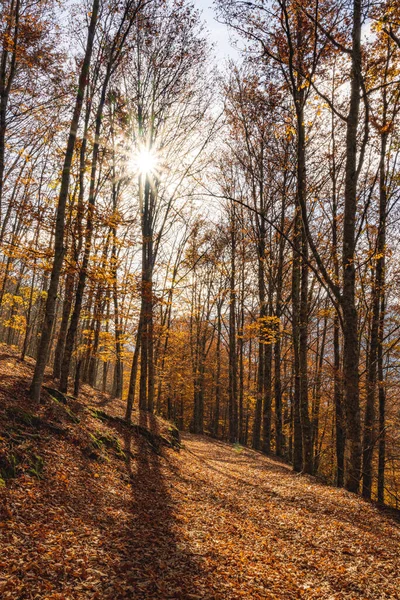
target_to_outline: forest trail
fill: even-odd
[[[250,450],[232,446],[200,437],[186,436],[185,441],[186,450],[180,459],[185,465],[181,486],[191,491],[185,501],[185,514],[189,521],[188,531],[214,586],[214,594],[205,595],[204,598],[254,598],[258,599],[321,598],[333,599],[356,598],[400,598],[400,531],[398,525],[380,514],[377,509],[346,492],[316,483],[314,479],[296,475],[287,466]]]
[[[156,453],[146,439],[125,427],[99,419],[95,406],[117,413],[120,409],[103,396],[85,391],[81,402],[64,407],[47,398],[33,417],[25,390],[32,367],[7,355],[0,358],[0,447],[3,464],[10,448],[19,461],[17,475],[0,488],[0,595],[2,599],[79,600],[166,600],[174,598],[182,600],[339,599],[400,599],[400,529],[397,521],[350,493],[317,483],[316,479],[294,474],[288,466],[253,451],[200,436],[184,435],[180,452],[168,447]],[[155,433],[167,423],[145,413],[135,414],[139,424]]]

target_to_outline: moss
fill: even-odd
[[[243,451],[243,446],[238,443],[234,443],[233,448],[235,452],[240,453]]]
[[[0,458],[0,475],[2,479],[6,481],[16,477],[20,468],[19,468],[23,460],[23,456],[19,453],[15,453],[11,451],[3,454]]]
[[[4,482],[8,480],[13,479],[26,472],[40,479],[43,477],[44,463],[44,459],[29,448],[18,448],[13,451],[5,452],[0,458],[0,477]]]
[[[103,443],[100,437],[91,433],[89,433],[89,438],[90,436],[92,446],[93,446],[98,449],[101,450],[103,446]]]
[[[71,422],[72,422],[76,424],[80,423],[80,418],[65,404],[49,392],[49,394],[53,401],[61,407],[69,418]]]
[[[102,453],[107,450],[111,450],[118,458],[125,459],[126,456],[121,446],[120,440],[116,436],[98,431],[94,433],[96,434],[89,433],[90,439],[90,447],[86,449],[86,453],[90,456],[88,457],[99,459],[100,456],[97,451],[99,451]]]
[[[11,406],[6,409],[6,414],[8,419],[23,425],[30,427],[38,427],[42,424],[42,420],[38,417],[29,412],[25,411],[18,407]]]
[[[34,454],[30,457],[30,465],[28,469],[28,472],[39,479],[42,479],[44,466],[44,461],[42,457],[38,455]]]
[[[168,429],[168,431],[170,439],[168,440],[174,449],[178,449],[178,450],[182,448],[180,436],[180,433],[178,429],[175,425],[170,425]]]
[[[91,408],[88,409],[88,410],[93,417],[102,421],[104,421],[108,419],[104,416],[104,412],[103,411]]]

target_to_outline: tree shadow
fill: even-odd
[[[143,439],[138,440],[127,428],[124,433],[124,448],[127,458],[127,468],[132,491],[131,519],[127,523],[127,540],[121,551],[121,558],[119,583],[108,598],[118,599],[135,598],[148,600],[177,598],[183,600],[190,597],[188,590],[196,592],[196,586],[201,586],[202,570],[199,558],[188,550],[188,543],[181,533],[182,527],[177,516],[177,507],[169,492],[173,485],[163,476],[161,463],[164,459]],[[139,419],[140,425],[149,429],[154,433],[158,433],[156,419],[150,414],[142,412]]]

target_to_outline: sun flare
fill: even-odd
[[[133,154],[131,162],[134,171],[142,175],[148,175],[153,174],[157,171],[159,164],[159,160],[157,154],[154,150],[144,147],[142,147]]]

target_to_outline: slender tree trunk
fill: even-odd
[[[386,170],[385,166],[388,134],[386,130],[387,100],[385,87],[383,94],[383,124],[381,136],[380,163],[379,167],[380,179],[379,187],[380,191],[379,202],[379,225],[376,248],[377,255],[374,280],[372,288],[372,314],[367,375],[367,395],[365,412],[363,441],[362,494],[364,498],[370,499],[372,491],[372,464],[375,439],[375,420],[376,382],[378,366],[378,352],[380,332],[380,314],[381,300],[384,294],[385,276],[386,226],[387,202],[386,177]]]
[[[141,342],[141,318],[139,318],[139,322],[135,348],[133,356],[132,366],[131,370],[130,381],[128,391],[127,405],[125,418],[129,423],[131,420],[132,412],[134,403],[134,399],[136,384],[140,350]]]
[[[112,241],[111,262],[111,266],[113,286],[114,321],[115,335],[115,349],[116,353],[114,394],[116,398],[121,398],[123,389],[123,375],[122,352],[122,331],[119,313],[118,290],[118,283],[117,279],[118,275],[117,262],[117,227],[116,223],[117,215],[117,207],[118,193],[116,179],[115,157],[114,146],[114,133],[112,128],[113,150],[113,180],[112,187],[113,209]]]
[[[275,408],[275,435],[276,453],[278,457],[282,457],[284,444],[283,435],[282,410],[282,392],[281,369],[281,326],[280,321],[282,314],[283,267],[285,242],[284,236],[280,236],[279,241],[278,263],[277,270],[276,298],[275,315],[277,320],[276,329],[276,335],[274,349],[274,386]],[[285,169],[284,178],[281,211],[280,228],[282,232],[284,230],[285,210],[286,171]]]
[[[32,328],[31,319],[33,304],[34,291],[35,287],[36,275],[36,260],[35,258],[32,277],[30,289],[29,301],[27,315],[26,324],[26,328],[21,355],[21,361],[24,361],[27,351]]]
[[[292,418],[293,428],[292,456],[293,468],[296,472],[301,472],[303,464],[303,444],[301,424],[301,411],[300,407],[301,401],[300,370],[300,329],[299,325],[300,317],[300,262],[301,234],[301,225],[300,212],[298,207],[296,207],[293,237],[292,281],[292,326],[293,348],[293,358],[294,362],[293,371],[293,376],[294,380],[293,385]]]
[[[154,402],[155,380],[154,350],[154,329],[153,306],[153,294],[152,281],[150,291],[148,309],[149,314],[148,319],[148,381],[147,385],[148,393],[148,411],[152,413],[154,412]]]
[[[319,347],[319,340],[317,340],[316,369],[316,376],[314,400],[312,414],[312,437],[313,459],[313,472],[318,473],[320,454],[319,434],[320,428],[320,416],[321,394],[321,387],[322,373],[325,350],[325,345],[327,329],[327,318],[325,315],[323,323],[323,329],[321,342]],[[317,334],[319,337],[319,332],[317,329]]]
[[[379,503],[383,504],[385,499],[385,473],[386,451],[386,393],[384,380],[383,357],[384,318],[385,312],[385,295],[383,291],[381,298],[380,321],[378,345],[378,375],[379,385],[378,390],[379,396],[379,443],[378,466],[378,481],[377,498]]]
[[[265,221],[260,215],[260,223],[257,234],[258,234],[257,254],[258,262],[258,281],[259,307],[259,333],[258,356],[257,385],[256,405],[253,426],[252,443],[252,447],[257,450],[261,448],[261,438],[262,416],[263,409],[264,379],[265,360],[264,355],[265,350],[264,337],[266,310],[265,275],[264,263],[265,257]]]
[[[67,335],[61,369],[60,380],[60,390],[66,393],[68,386],[68,380],[70,369],[72,354],[82,307],[92,243],[96,194],[95,188],[100,144],[100,136],[103,114],[108,86],[111,75],[112,59],[110,59],[102,86],[101,95],[96,114],[94,143],[93,147],[88,204],[88,211],[83,259],[79,274],[74,307]]]
[[[222,306],[223,301],[221,299],[217,304],[217,330],[216,353],[216,370],[215,393],[215,408],[213,420],[213,432],[214,436],[218,438],[219,430],[220,411],[221,397],[221,344],[222,326],[221,322],[222,320],[221,316]]]
[[[237,358],[236,335],[236,242],[236,222],[234,208],[231,217],[230,230],[231,253],[230,276],[229,320],[229,440],[232,444],[238,440],[238,429],[237,390]]]
[[[68,329],[68,324],[72,305],[74,285],[74,273],[70,270],[66,276],[65,281],[63,307],[62,310],[62,317],[55,352],[53,367],[53,379],[59,379],[60,375],[62,358],[64,350],[66,337]]]
[[[89,86],[87,86],[87,97],[82,141],[79,154],[79,189],[77,207],[77,215],[74,224],[74,232],[77,243],[73,248],[72,254],[74,263],[77,267],[83,243],[82,225],[84,209],[84,183],[86,167],[85,163],[86,159],[87,136],[91,109],[92,102],[90,96]],[[58,380],[61,375],[61,370],[68,328],[73,299],[73,292],[75,284],[75,273],[69,270],[66,277],[62,317],[57,343],[53,367],[53,377]]]
[[[302,442],[302,468],[305,473],[312,473],[313,468],[312,451],[312,436],[308,402],[308,261],[308,244],[305,224],[303,223],[299,236],[298,247],[301,247],[300,272],[297,276],[300,281],[300,293],[295,289],[299,297],[298,345],[299,390],[300,415]],[[303,76],[298,74],[298,89],[294,95],[296,108],[297,128],[297,189],[296,210],[302,215],[302,207],[306,207],[307,203],[306,190],[306,147],[304,117],[304,89],[302,88]],[[298,25],[298,49],[299,53],[303,52],[303,40],[301,23]],[[300,63],[303,58],[298,58]]]
[[[335,416],[336,444],[336,461],[337,465],[336,484],[339,487],[343,487],[344,483],[345,455],[345,418],[343,408],[343,383],[341,375],[340,344],[340,328],[339,317],[335,314],[334,321],[334,332],[333,336],[334,352],[334,394]]]
[[[271,342],[272,335],[271,324],[267,321],[264,325],[266,328],[265,332],[264,363],[263,411],[263,439],[262,450],[264,454],[270,454],[271,450],[271,432],[272,410],[272,340]],[[268,293],[268,312],[267,317],[271,317],[272,307],[272,278],[270,278]]]
[[[160,370],[160,374],[158,382],[157,399],[157,412],[161,415],[161,403],[164,379],[165,360],[166,360],[169,341],[170,332],[171,328],[172,304],[173,294],[173,287],[171,286],[168,293],[168,298],[166,312],[165,317],[163,321],[163,325],[166,329],[164,343],[162,348],[162,352]],[[173,281],[175,280],[177,273],[177,267],[174,267],[173,274]]]
[[[239,342],[239,401],[238,424],[238,433],[239,443],[244,444],[244,436],[243,432],[244,428],[244,333],[245,305],[244,307],[245,295],[244,287],[245,279],[245,268],[244,251],[242,255],[241,291],[240,296],[240,317],[238,334]]]
[[[6,29],[3,34],[8,43],[4,44],[0,64],[0,226],[2,223],[2,211],[3,189],[5,165],[5,157],[7,117],[7,111],[12,84],[16,73],[17,59],[20,25],[20,0],[12,0],[10,6],[10,14]],[[8,57],[11,52],[11,58]]]
[[[78,85],[78,89],[64,160],[57,211],[55,238],[55,252],[46,303],[46,308],[35,369],[30,391],[32,399],[39,402],[41,387],[50,347],[51,337],[55,315],[55,311],[59,280],[65,252],[64,243],[65,216],[70,180],[70,173],[85,90],[87,83],[99,8],[99,0],[93,0],[84,60],[82,64]]]
[[[335,431],[336,473],[336,485],[343,488],[344,482],[345,458],[345,419],[343,405],[343,382],[341,365],[340,342],[340,321],[339,316],[336,311],[333,322],[333,338],[334,360],[334,397]],[[336,150],[335,117],[332,112],[332,163],[331,168],[332,190],[332,248],[335,282],[338,286],[340,277],[339,269],[338,248],[338,236],[337,191]],[[335,78],[334,77],[332,87],[334,90],[334,84]]]
[[[357,132],[359,119],[361,84],[361,0],[354,0],[353,7],[353,19],[350,94],[350,106],[347,121],[344,208],[343,239],[343,253],[342,257],[343,271],[342,305],[343,321],[343,335],[344,341],[343,352],[344,400],[346,419],[346,462],[345,485],[346,489],[353,492],[358,492],[361,473],[361,458],[362,454],[359,391],[359,357],[358,334],[358,317],[356,303],[356,271],[355,258],[357,202],[357,184],[358,178],[357,155]]]

